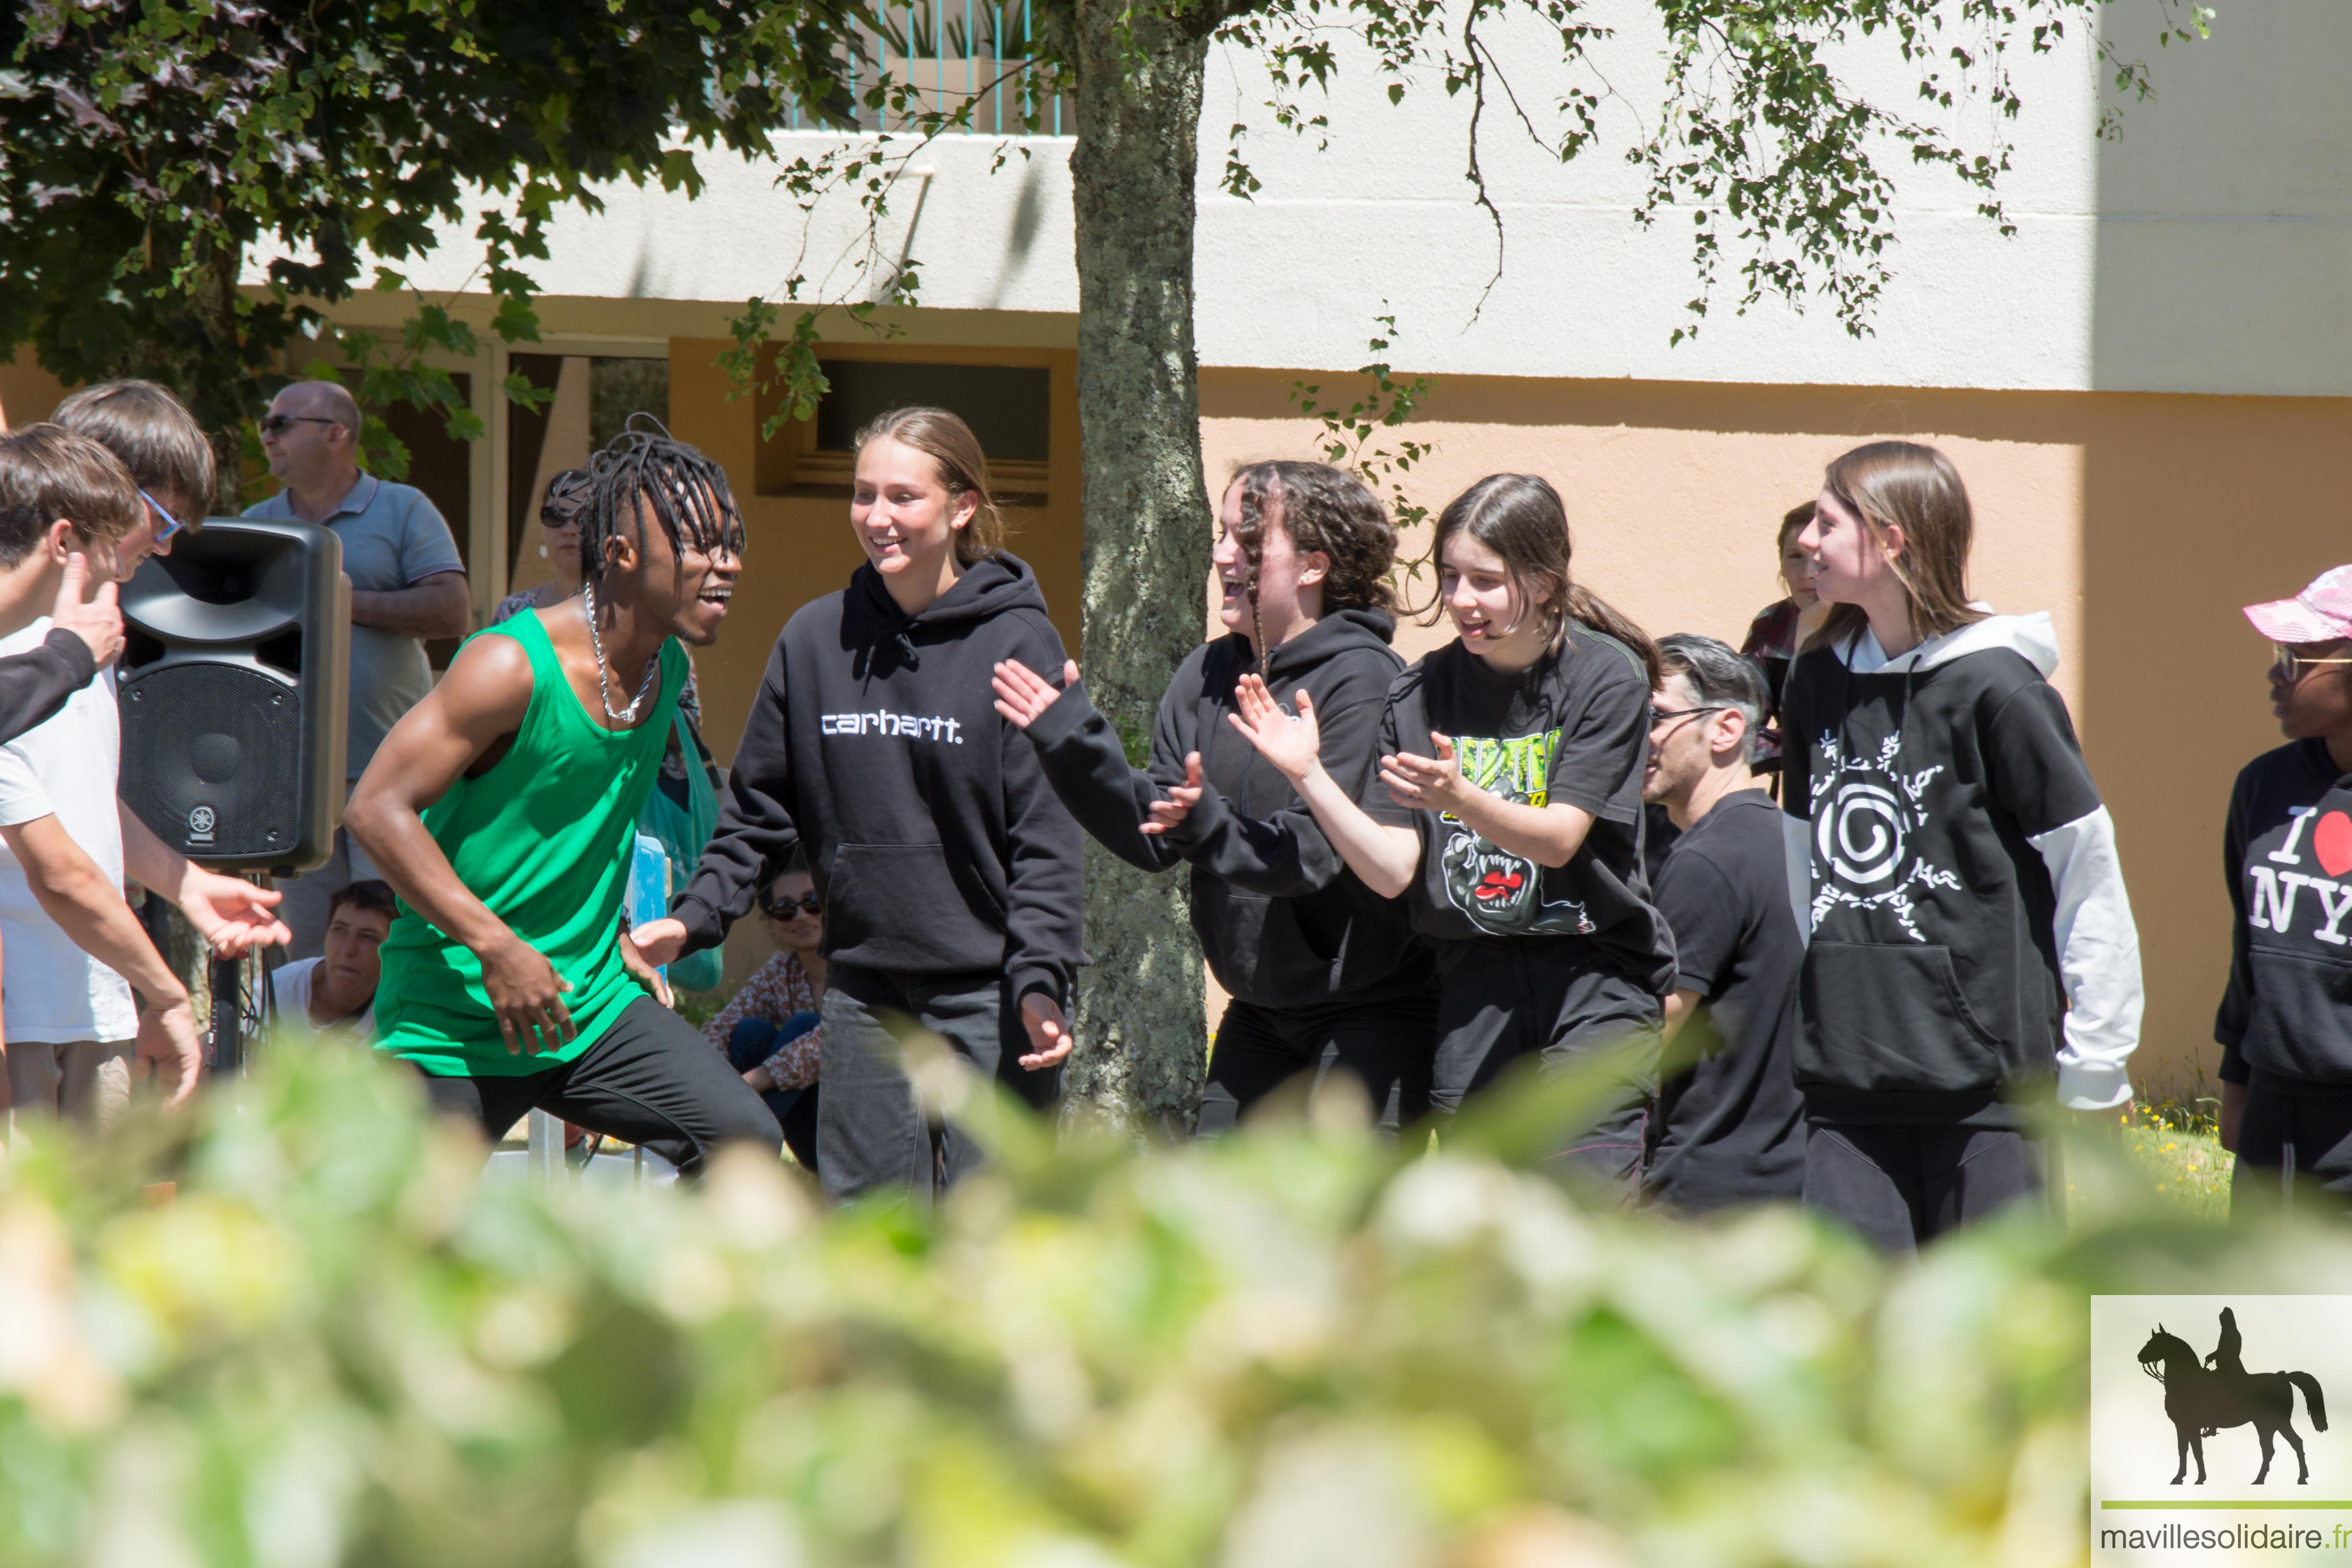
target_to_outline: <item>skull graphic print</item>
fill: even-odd
[[[1926,798],[1929,783],[1945,769],[1940,764],[1906,775],[1900,771],[1901,735],[1885,736],[1874,759],[1847,758],[1840,736],[1824,731],[1818,743],[1821,763],[1811,782],[1812,871],[1814,889],[1811,917],[1816,928],[1833,909],[1884,910],[1893,914],[1906,935],[1916,942],[1928,940],[1917,926],[1914,890],[1922,888],[1960,889],[1958,877],[1918,858],[1912,846],[1928,815]]]
[[[1444,882],[1449,900],[1480,929],[1497,935],[1591,934],[1596,929],[1581,902],[1543,899],[1545,868],[1528,858],[1502,849],[1448,813],[1439,820],[1447,834],[1441,855]],[[1549,765],[1561,736],[1557,729],[1532,735],[1508,738],[1459,737],[1454,742],[1465,779],[1510,802],[1543,806],[1549,800]]]

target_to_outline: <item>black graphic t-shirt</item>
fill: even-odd
[[[1559,800],[1592,814],[1596,820],[1576,855],[1563,867],[1548,868],[1498,847],[1452,816],[1398,805],[1374,772],[1359,802],[1377,822],[1415,827],[1423,840],[1422,876],[1410,892],[1417,929],[1436,942],[1461,942],[1490,937],[1550,937],[1589,942],[1621,973],[1661,995],[1671,986],[1674,947],[1650,896],[1641,858],[1643,773],[1646,752],[1650,689],[1639,659],[1615,640],[1573,623],[1560,650],[1517,675],[1502,676],[1455,642],[1433,652],[1399,678],[1390,690],[1381,739],[1381,752],[1433,754],[1432,731],[1452,736],[1465,779],[1509,801],[1540,806]]]
[[[2352,780],[2336,769],[2325,740],[2305,740],[2277,748],[2248,763],[2235,782],[2225,829],[2225,858],[2233,909],[2232,955],[2228,985],[2216,1019],[2216,1038],[2225,1048],[2221,1076],[2225,1081],[2255,1082],[2278,1091],[2352,1093]]]
[[[1656,877],[1656,900],[1672,931],[1677,956],[1676,989],[1696,992],[1700,1005],[1665,1048],[1660,1095],[1661,1132],[1644,1180],[1645,1196],[1692,1212],[1801,1195],[1806,1133],[1803,1105],[1791,1071],[1790,1038],[1794,1030],[1794,988],[1805,949],[1790,905],[1780,809],[1761,787],[1727,795],[1675,841]]]

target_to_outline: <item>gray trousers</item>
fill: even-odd
[[[843,1203],[876,1190],[898,1189],[927,1204],[982,1163],[982,1151],[965,1131],[925,1113],[898,1060],[899,1044],[888,1025],[913,1025],[939,1037],[966,1064],[1036,1110],[1050,1107],[1059,1095],[1060,1068],[1027,1071],[1018,1062],[1028,1048],[1026,1034],[1002,976],[992,973],[941,975],[887,974],[835,962],[830,968],[822,1005],[823,1025],[817,1140],[821,1182],[827,1199]]]

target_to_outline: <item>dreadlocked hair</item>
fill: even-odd
[[[1263,653],[1265,642],[1258,617],[1259,578],[1265,526],[1269,521],[1280,528],[1299,557],[1321,552],[1329,563],[1320,587],[1325,613],[1361,608],[1399,609],[1398,596],[1390,580],[1395,555],[1395,531],[1379,500],[1358,478],[1330,464],[1274,459],[1248,465],[1236,471],[1232,483],[1240,487],[1241,523],[1233,532],[1247,569],[1246,588],[1255,641]]]
[[[741,555],[745,545],[744,525],[721,465],[694,447],[673,438],[655,416],[642,412],[631,414],[619,435],[589,458],[590,498],[580,514],[583,573],[590,583],[601,582],[609,565],[610,547],[627,527],[642,550],[645,515],[650,510],[674,548],[690,547],[702,553]]]
[[[1444,549],[1452,539],[1464,534],[1502,559],[1523,617],[1531,613],[1540,616],[1549,647],[1560,648],[1571,619],[1625,646],[1642,663],[1653,689],[1663,679],[1657,647],[1640,626],[1574,580],[1570,569],[1573,546],[1562,500],[1551,484],[1536,475],[1497,474],[1482,479],[1447,505],[1435,525],[1428,563],[1442,582]],[[1435,624],[1443,610],[1443,588],[1433,591],[1423,623]],[[1535,604],[1537,587],[1551,590],[1542,605]]]

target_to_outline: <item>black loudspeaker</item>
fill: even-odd
[[[175,540],[171,553],[144,562],[120,593],[127,637],[119,674],[122,798],[163,841],[202,865],[220,871],[288,873],[311,868],[328,858],[341,817],[345,784],[351,588],[342,572],[340,539],[326,527],[289,521],[219,519]]]

